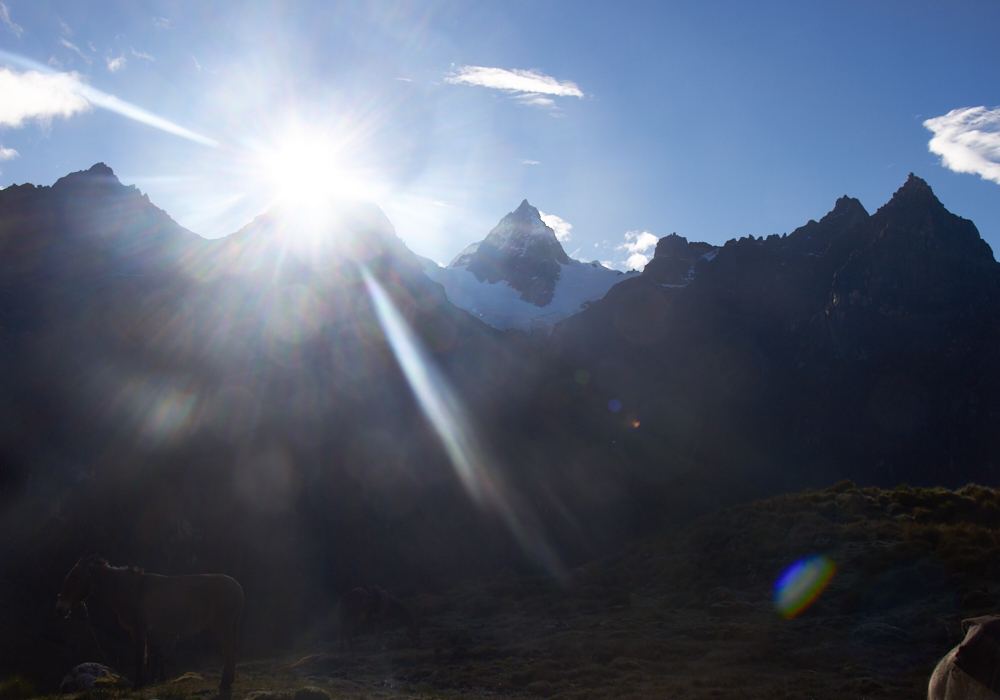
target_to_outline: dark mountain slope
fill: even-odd
[[[617,396],[637,429],[621,434],[636,448],[635,458],[698,469],[725,465],[722,472],[752,474],[752,481],[778,488],[848,476],[864,483],[914,483],[959,485],[970,480],[994,480],[999,459],[997,390],[1000,386],[997,322],[1000,318],[1000,269],[972,223],[948,213],[921,179],[912,176],[890,201],[870,218],[856,200],[841,198],[832,213],[783,237],[732,239],[709,260],[701,258],[686,286],[664,283],[656,257],[642,278],[624,282],[583,313],[558,325],[555,335],[563,360],[590,371],[594,391],[606,400]]]

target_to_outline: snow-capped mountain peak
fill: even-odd
[[[609,288],[626,277],[624,273],[608,269],[598,262],[586,263],[570,259],[551,228],[544,223],[537,208],[524,199],[518,208],[505,216],[482,241],[469,245],[453,259],[446,269],[429,262],[425,267],[428,276],[443,285],[450,301],[497,328],[519,328],[526,330],[540,326],[548,331],[558,321],[580,311],[588,303],[603,297]]]

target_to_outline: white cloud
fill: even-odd
[[[409,78],[402,77],[398,77],[394,80],[405,82],[411,82],[413,81]]]
[[[561,242],[565,242],[571,239],[571,230],[574,226],[558,216],[539,211],[541,220],[554,231],[557,239]]]
[[[453,74],[445,78],[448,83],[474,85],[518,93],[525,93],[530,96],[543,95],[583,97],[583,93],[576,84],[570,81],[561,81],[533,70],[507,70],[499,68],[474,66],[462,66]]]
[[[656,246],[658,239],[655,235],[647,231],[629,231],[624,234],[624,243],[615,247],[615,251],[624,251],[630,254],[624,264],[626,269],[642,270],[651,258],[645,253]]]
[[[131,52],[134,57],[140,58],[151,62],[156,61],[154,57],[146,53],[141,51],[137,51],[133,48],[131,48]]]
[[[541,161],[527,159],[523,159],[519,161],[523,165],[539,165]]]
[[[20,38],[23,32],[23,28],[19,25],[13,22],[10,18],[9,11],[7,7],[4,3],[0,2],[0,22],[2,22],[7,29],[17,37]]]
[[[0,145],[0,161],[10,160],[19,156],[19,152],[14,149],[10,148],[6,148]]]
[[[122,55],[116,58],[112,59],[106,59],[107,67],[110,72],[114,73],[124,68],[127,62],[127,61],[123,53]]]
[[[626,268],[632,270],[632,269],[642,271],[650,259],[648,256],[638,253],[636,253],[629,256],[625,263]]]
[[[631,231],[624,234],[624,243],[616,247],[616,250],[625,250],[631,253],[642,253],[650,249],[655,247],[658,241],[658,237],[647,231]]]
[[[18,73],[6,68],[0,68],[0,93],[5,97],[0,103],[0,127],[20,127],[25,121],[34,119],[44,123],[57,116],[68,117],[76,113],[89,110],[90,106],[86,99],[77,93],[79,82],[77,73],[66,73],[44,74],[34,71]]]
[[[979,174],[982,178],[1000,184],[1000,108],[989,110],[984,106],[955,109],[945,115],[924,121],[923,125],[935,134],[928,146],[931,152],[941,156],[942,165],[956,172]]]
[[[153,17],[152,22],[154,26],[160,29],[170,29],[171,25],[169,19],[162,17]]]
[[[6,68],[0,68],[0,93],[4,98],[0,103],[0,127],[6,126],[19,127],[26,120],[35,119],[43,123],[55,116],[67,116],[90,109],[91,105],[103,108],[139,122],[207,146],[216,147],[220,143],[171,122],[114,96],[100,91],[82,82],[78,73],[57,73],[34,61],[0,50],[0,58],[30,67],[25,73],[18,73]]]

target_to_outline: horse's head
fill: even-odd
[[[83,601],[91,594],[91,583],[90,566],[102,561],[96,554],[79,560],[67,576],[60,592],[57,597],[56,614],[64,618],[69,617],[74,608],[80,608],[86,615],[86,608]]]

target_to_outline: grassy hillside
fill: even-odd
[[[961,618],[994,612],[998,605],[1000,558],[1000,491],[974,485],[959,490],[898,488],[888,491],[843,482],[827,489],[784,495],[714,513],[679,531],[635,543],[619,554],[572,571],[567,588],[548,580],[500,572],[491,579],[461,582],[443,596],[419,596],[406,602],[425,622],[421,645],[412,648],[401,629],[387,636],[387,650],[375,654],[367,637],[356,655],[340,652],[332,619],[318,621],[314,635],[282,657],[247,660],[239,666],[234,698],[322,700],[323,696],[364,698],[426,697],[721,698],[921,698],[936,660],[959,641]],[[776,614],[771,600],[773,583],[787,564],[816,552],[834,560],[838,570],[817,603],[789,621]],[[174,668],[174,673],[197,671],[181,680],[141,691],[103,690],[86,697],[188,698],[213,694],[221,669]],[[23,686],[10,685],[2,699],[31,695]]]

